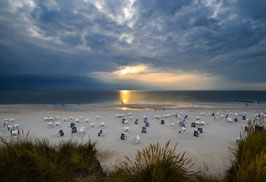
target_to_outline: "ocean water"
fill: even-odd
[[[122,102],[125,104],[168,104],[175,105],[179,107],[211,107],[220,108],[224,107],[241,108],[266,108],[266,91],[142,91],[120,90],[118,91],[52,91],[12,92],[0,92],[0,104],[73,104],[121,104]],[[253,103],[239,102],[235,100],[250,101]]]

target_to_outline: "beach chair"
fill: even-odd
[[[63,118],[63,121],[66,122],[69,120],[67,118]]]
[[[49,120],[48,117],[44,117],[43,120],[47,122]]]
[[[244,115],[242,115],[242,120],[246,120],[246,116]]]
[[[64,136],[64,133],[62,129],[60,130],[59,130],[58,134],[60,137]]]
[[[126,125],[128,125],[128,121],[126,119],[124,123]]]
[[[122,123],[124,124],[126,120],[125,118],[122,118]]]
[[[194,122],[192,122],[191,125],[191,127],[196,127],[196,123]]]
[[[127,126],[124,127],[124,132],[128,132],[129,131],[129,127]]]
[[[50,121],[46,124],[48,124],[48,128],[52,128],[53,127],[53,123]]]
[[[60,117],[58,116],[56,116],[56,121],[59,121],[60,119]]]
[[[175,123],[171,122],[170,125],[171,128],[174,128],[175,127]]]
[[[224,119],[224,115],[220,115],[218,116],[222,119]]]
[[[200,120],[200,116],[198,116],[197,115],[196,120]]]
[[[79,134],[85,134],[85,127],[81,127],[79,130]]]
[[[144,119],[144,123],[148,122],[148,118],[146,116]]]
[[[70,123],[70,128],[71,128],[75,127],[75,123]]]
[[[139,122],[139,120],[137,118],[135,121],[135,124],[138,124]]]
[[[196,137],[200,136],[199,135],[199,132],[196,130],[194,130],[194,134],[192,134]]]
[[[100,120],[100,116],[96,116],[96,119],[99,120]]]
[[[75,123],[79,123],[81,121],[78,119],[79,118],[75,119]]]
[[[73,117],[72,116],[69,118],[70,122],[74,121],[73,120]]]
[[[104,127],[104,122],[101,122],[100,124],[100,128],[103,129]]]
[[[12,131],[13,130],[18,130],[19,128],[19,124],[14,124],[13,127]]]
[[[11,131],[12,129],[12,125],[7,125],[7,129]]]
[[[88,124],[89,124],[90,119],[89,121],[89,119],[85,119],[85,123]]]
[[[141,132],[144,133],[146,133],[147,132],[146,127],[142,127],[142,128]]]
[[[186,127],[181,127],[181,133],[184,134],[186,133]]]
[[[16,138],[17,136],[18,138],[18,130],[12,130],[11,133],[12,137]]]
[[[203,133],[203,128],[198,128],[198,131],[201,133]]]
[[[227,120],[230,124],[232,122],[232,118],[227,118]]]
[[[183,114],[183,112],[180,112],[181,117]]]
[[[77,129],[75,125],[74,128],[73,126],[71,131],[73,133],[71,134],[76,133],[77,133]]]
[[[135,144],[138,144],[140,141],[140,136],[138,135],[133,139],[135,140],[133,140]]]
[[[100,137],[103,136],[103,130],[101,129],[98,133],[99,138]]]
[[[79,116],[79,120],[82,121],[83,120],[83,116]]]
[[[195,121],[196,125],[200,125],[200,121],[196,121],[196,123]]]
[[[154,118],[157,119],[158,119],[158,115],[155,115]]]
[[[55,123],[55,128],[59,128],[60,124],[59,120],[58,122],[57,120]]]
[[[49,121],[53,122],[52,121],[55,119],[53,117],[49,117]]]
[[[94,123],[91,123],[90,126],[91,129],[94,129]]]
[[[212,113],[213,118],[215,115],[215,113]]]
[[[181,125],[181,129],[182,127],[186,128],[185,124],[183,122]]]
[[[128,113],[128,116],[132,116],[132,113]]]
[[[163,120],[161,120],[161,125],[164,125],[165,123],[165,121]]]
[[[125,133],[121,133],[120,139],[123,140],[127,139],[126,138],[126,134]]]
[[[14,119],[10,119],[10,122],[13,123],[14,123],[15,120]]]
[[[149,122],[145,122],[145,127],[149,127]]]
[[[200,121],[200,125],[205,125],[205,121]]]
[[[130,116],[129,119],[132,120],[133,120],[133,116]]]
[[[236,116],[234,119],[234,122],[238,122],[238,118]]]

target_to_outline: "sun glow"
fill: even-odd
[[[121,75],[130,74],[136,74],[142,72],[146,69],[146,66],[142,65],[137,65],[139,66],[126,66],[121,68],[120,73]]]
[[[129,92],[128,90],[121,90],[120,93],[120,99],[122,104],[127,104],[129,99],[129,95],[130,97]]]

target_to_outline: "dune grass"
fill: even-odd
[[[264,127],[264,121],[262,116],[259,121],[254,119],[253,123],[250,123],[247,131],[241,134],[241,139],[238,143],[235,149],[232,150],[234,157],[230,169],[228,169],[226,179],[228,181],[241,182],[245,181],[256,182],[265,182],[266,178],[266,130],[258,131],[255,130],[255,125]]]
[[[32,140],[27,137],[20,137],[17,139],[8,142],[1,137],[0,154],[0,182],[19,181],[26,182],[37,181],[41,182],[44,181],[75,181],[75,179],[91,176],[93,177],[102,176],[102,169],[96,157],[95,143],[89,142],[85,144],[76,144],[72,142],[68,142],[62,143],[58,146],[50,145],[47,140],[37,140],[39,139]]]

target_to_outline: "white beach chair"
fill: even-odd
[[[91,121],[89,119],[85,119],[85,123],[87,124]]]
[[[79,123],[81,121],[78,119],[79,118],[75,119],[75,123]]]
[[[128,125],[128,121],[126,119],[124,122],[125,125]]]
[[[12,128],[12,130],[18,130],[19,128],[19,124],[14,124]]]
[[[14,123],[15,120],[14,119],[10,119],[10,122],[13,123]]]
[[[176,113],[172,113],[172,116],[175,117],[176,115]]]
[[[128,113],[128,116],[132,116],[132,113]]]
[[[185,127],[181,127],[181,132],[182,134],[186,134],[186,128]]]
[[[180,115],[183,116],[183,112],[180,112]]]
[[[49,117],[49,121],[53,122],[52,121],[55,119],[53,117]]]
[[[73,117],[71,117],[73,116],[69,117],[70,122],[74,121],[73,120]]]
[[[129,127],[127,126],[124,127],[124,132],[128,132],[129,131]]]
[[[129,119],[132,120],[133,120],[133,116],[130,116]]]
[[[170,128],[173,128],[177,125],[175,123],[171,122],[170,124]]]
[[[228,116],[227,121],[230,123],[233,121],[231,117],[230,119]]]
[[[120,114],[116,114],[116,115],[117,118],[121,118],[121,115]]]
[[[16,138],[17,136],[18,138],[18,130],[12,130],[11,133],[12,137]]]
[[[56,120],[59,121],[60,119],[60,117],[58,116],[56,116]]]
[[[139,143],[141,138],[140,137],[138,134],[133,140],[135,144],[138,144]]]
[[[200,125],[201,122],[197,120],[196,122],[195,120],[196,125]]]
[[[100,116],[96,116],[96,119],[99,120],[100,120]]]
[[[53,123],[50,121],[47,123],[48,127],[48,128],[52,128],[53,127]]]
[[[104,122],[101,122],[100,124],[100,128],[103,129],[104,127]]]
[[[200,116],[198,116],[197,115],[196,120],[200,120]]]
[[[59,128],[60,127],[60,123],[61,122],[57,121],[55,123],[55,128]]]
[[[205,121],[200,121],[200,125],[205,125]]]
[[[85,134],[85,127],[81,127],[79,130],[79,134]]]
[[[225,116],[223,115],[218,116],[222,119],[224,119]]]

